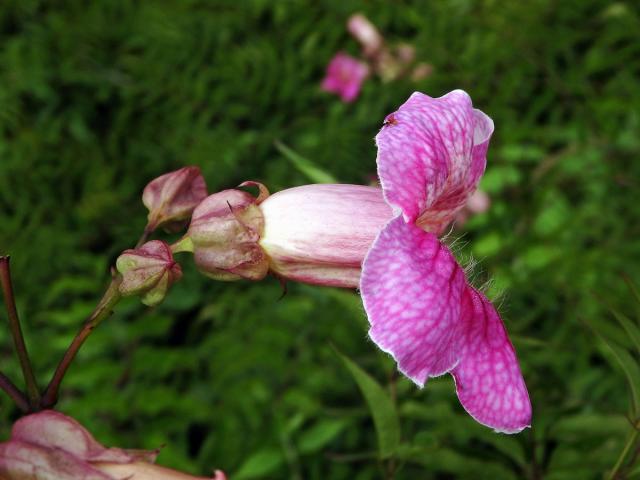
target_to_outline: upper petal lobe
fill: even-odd
[[[463,207],[467,198],[475,189],[485,167],[488,144],[493,130],[493,123],[489,117],[474,108],[469,95],[459,89],[439,98],[435,98],[416,92],[395,112],[387,117],[386,123],[376,137],[378,174],[388,202],[395,208],[401,211],[406,221],[416,223],[426,230],[438,233],[452,220],[457,210]]]

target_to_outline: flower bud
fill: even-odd
[[[150,182],[144,189],[142,199],[145,206],[149,209],[147,230],[152,231],[161,225],[170,231],[180,231],[198,203],[207,196],[206,184],[197,166],[189,166],[163,175]]]
[[[385,201],[381,189],[373,187],[341,184],[315,184],[288,189],[271,195],[260,206],[264,220],[264,229],[259,242],[268,257],[270,270],[283,277],[307,283],[347,287],[357,287],[364,258],[374,240],[382,228],[392,217],[392,211]]]
[[[427,63],[419,62],[415,67],[411,73],[411,81],[418,82],[430,76],[433,72],[433,66]]]
[[[163,300],[170,286],[181,278],[182,273],[180,265],[175,262],[170,248],[164,241],[154,240],[146,243],[139,248],[126,250],[118,258],[116,262],[116,268],[123,278],[119,288],[121,294],[125,296],[134,295],[140,295],[142,303],[149,306],[155,306]]]
[[[219,280],[235,280],[243,278],[258,280],[264,278],[268,271],[268,260],[258,243],[264,226],[264,221],[258,204],[267,193],[265,188],[260,185],[261,195],[257,198],[244,191],[232,189],[213,194],[200,203],[193,213],[192,220],[185,238],[175,247],[174,251],[188,250],[193,252],[196,265],[200,271],[212,278]]]
[[[375,26],[362,14],[354,14],[348,19],[347,28],[351,34],[361,45],[363,50],[363,54],[368,57],[376,54],[381,48],[384,42],[383,38]]]

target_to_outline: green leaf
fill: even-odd
[[[348,424],[349,423],[342,419],[331,419],[327,420],[321,420],[303,434],[297,444],[298,448],[301,453],[313,453],[321,450],[345,429]]]
[[[616,414],[605,414],[590,412],[582,412],[565,416],[557,420],[551,428],[553,433],[560,438],[568,438],[576,436],[583,438],[595,438],[618,437],[624,436],[629,429],[629,423],[623,416]]]
[[[636,307],[638,314],[638,320],[640,323],[640,292],[631,278],[625,274],[623,274],[623,278],[629,289],[636,301]]]
[[[241,466],[238,470],[231,478],[239,480],[244,480],[258,478],[263,478],[264,476],[272,473],[282,465],[284,461],[284,457],[281,451],[276,449],[266,448],[268,449],[261,450],[251,455]]]
[[[633,322],[627,317],[611,307],[608,307],[618,322],[625,330],[629,336],[633,344],[636,348],[640,354],[640,328]]]
[[[626,376],[630,387],[633,400],[633,409],[636,414],[639,410],[640,404],[640,368],[635,360],[627,351],[620,347],[611,343],[605,341],[605,342],[618,361]]]
[[[396,408],[388,394],[374,379],[351,360],[336,350],[336,352],[342,360],[358,385],[365,399],[372,414],[375,427],[378,439],[379,454],[381,458],[387,458],[393,455],[397,450],[400,443],[400,426]]]
[[[612,353],[622,368],[628,381],[632,398],[632,408],[635,416],[640,405],[640,368],[637,363],[627,350],[610,341],[606,338],[594,327],[592,323],[587,322],[597,336],[601,338],[604,343]]]
[[[300,155],[281,142],[277,140],[273,143],[277,149],[302,173],[308,177],[312,182],[319,183],[339,183],[335,177],[318,167],[310,160]]]

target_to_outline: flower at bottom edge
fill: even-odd
[[[158,451],[128,450],[117,448],[106,448],[94,439],[90,432],[74,419],[63,414],[52,410],[46,410],[20,418],[13,426],[10,440],[0,443],[0,478],[7,480],[114,480],[119,479],[152,480],[205,480],[205,477],[196,477],[154,464]],[[212,480],[225,480],[225,474],[217,469]]]

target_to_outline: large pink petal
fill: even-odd
[[[486,154],[493,127],[493,121],[482,112],[473,108],[471,100],[467,93],[461,90],[455,90],[440,98],[435,98],[416,92],[395,112],[388,116],[383,127],[376,137],[378,173],[387,201],[402,213],[407,222],[415,222],[425,230],[438,233],[450,222],[457,211],[464,206],[467,198],[476,188],[486,164]]]
[[[429,376],[438,376],[451,370],[459,362],[463,323],[461,317],[462,296],[466,288],[464,273],[458,265],[449,250],[434,236],[398,217],[388,223],[375,241],[364,262],[361,283],[363,301],[371,326],[369,333],[372,340],[383,350],[391,354],[398,363],[398,369],[422,387]]]
[[[479,422],[504,433],[516,433],[529,426],[531,419],[531,406],[526,386],[520,370],[514,349],[508,337],[501,319],[493,306],[484,295],[469,287],[463,301],[463,315],[465,319],[465,338],[461,362],[453,369],[452,373],[455,379],[458,396],[465,410]]]
[[[381,231],[364,262],[361,283],[363,301],[371,326],[368,334],[381,349],[391,354],[397,362],[399,370],[420,386],[430,377],[449,372],[454,376],[459,398],[464,408],[479,422],[502,432],[515,433],[530,425],[531,406],[514,351],[501,320],[495,309],[487,299],[468,285],[463,271],[447,248],[435,236],[397,217]]]

